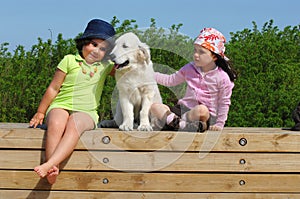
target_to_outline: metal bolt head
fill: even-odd
[[[108,163],[109,161],[110,160],[106,157],[104,158],[103,159],[103,163]]]
[[[240,180],[239,183],[241,186],[245,185],[246,182],[244,180]]]
[[[247,143],[247,139],[246,138],[242,138],[239,140],[239,143],[241,146],[245,146]]]
[[[109,182],[110,181],[106,178],[103,179],[103,184],[108,184]]]
[[[246,160],[244,159],[240,159],[239,163],[240,161],[240,164],[245,164],[246,162]]]
[[[109,136],[105,136],[102,138],[102,142],[105,144],[109,144],[111,140]]]

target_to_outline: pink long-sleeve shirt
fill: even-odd
[[[180,70],[170,75],[157,72],[155,74],[155,78],[157,83],[168,87],[173,86],[186,82],[187,86],[185,96],[181,99],[178,100],[178,104],[181,104],[191,109],[197,105],[202,104],[206,106],[209,110],[210,114],[217,117],[216,123],[215,125],[223,128],[227,119],[230,103],[231,105],[231,100],[230,100],[234,83],[230,81],[229,75],[219,67],[206,73],[202,73],[194,66],[193,62],[191,62],[182,67]]]

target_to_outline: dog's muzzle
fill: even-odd
[[[129,64],[129,60],[125,61],[124,63],[120,64],[115,63],[115,67],[116,69],[120,69],[128,65]]]

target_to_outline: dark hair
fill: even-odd
[[[75,40],[76,44],[76,47],[81,57],[84,58],[82,52],[82,50],[84,46],[89,44],[91,43],[93,39],[91,38],[87,38],[85,39]],[[106,61],[111,57],[109,56],[112,49],[112,47],[110,43],[109,44],[108,48],[105,54],[105,56],[102,61]]]
[[[75,40],[76,42],[76,47],[80,55],[83,57],[82,52],[83,46],[87,45],[91,43],[92,39],[82,39],[80,40]]]
[[[227,61],[221,56],[220,55],[213,52],[212,52],[217,58],[217,60],[215,62],[217,66],[223,68],[221,69],[227,73],[229,77],[232,82],[236,79],[237,79],[237,73],[232,67],[231,69],[230,63],[231,62]]]

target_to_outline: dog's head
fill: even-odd
[[[129,32],[124,34],[117,39],[115,43],[115,47],[113,49],[111,53],[112,60],[115,62],[117,70],[121,70],[130,67],[131,65],[144,64],[144,63],[149,64],[150,60],[150,52],[149,48],[146,44],[141,42],[137,36],[133,33]],[[134,64],[131,63],[136,63]]]

